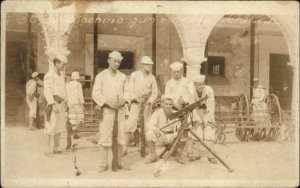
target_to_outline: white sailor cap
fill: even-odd
[[[258,81],[259,80],[256,76],[255,78],[254,76],[253,81]]]
[[[179,62],[175,62],[173,63],[169,66],[172,70],[173,71],[178,71],[182,69],[183,68],[183,64]]]
[[[109,58],[112,58],[122,61],[123,58],[120,52],[114,51],[110,53],[109,54]]]
[[[72,80],[79,79],[80,77],[79,72],[72,72],[71,77]]]
[[[152,65],[153,63],[153,62],[149,56],[143,56],[141,60],[142,65],[143,64]]]
[[[38,72],[33,72],[31,75],[32,78],[36,78],[39,74]]]
[[[67,63],[67,59],[66,56],[59,54],[55,56],[55,58],[60,60],[61,62],[66,63]]]
[[[162,95],[161,100],[169,99],[173,101],[173,99],[171,95]]]
[[[192,78],[193,82],[197,83],[200,82],[204,82],[205,80],[205,75],[197,75]]]

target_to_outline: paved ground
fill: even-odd
[[[214,186],[237,185],[286,185],[297,185],[298,179],[298,156],[296,152],[297,147],[294,143],[288,142],[283,143],[275,142],[250,142],[244,143],[236,141],[233,135],[229,135],[227,145],[214,145],[213,150],[230,166],[234,169],[234,173],[230,173],[219,163],[215,165],[208,163],[205,158],[195,162],[189,162],[184,165],[177,164],[174,160],[170,160],[165,167],[159,178],[154,178],[153,173],[157,164],[153,164],[145,165],[136,148],[130,148],[130,153],[124,158],[125,162],[131,166],[132,171],[118,171],[117,173],[110,171],[100,174],[97,173],[99,151],[96,146],[86,141],[87,134],[83,135],[78,141],[79,147],[77,151],[77,164],[82,174],[77,177],[73,165],[74,153],[66,154],[58,154],[51,158],[46,157],[43,153],[45,140],[42,130],[29,131],[21,125],[11,126],[5,130],[5,142],[2,150],[4,159],[2,175],[7,185],[16,186],[23,186],[27,184],[44,185],[48,186],[62,183],[71,186],[81,182],[83,186],[88,186],[92,185],[99,186],[104,183],[116,184],[120,186],[125,186],[125,183],[120,180],[132,180],[130,186],[134,186],[137,182],[145,186],[152,186],[165,182],[182,186],[203,185],[209,184]],[[46,178],[50,178],[48,182],[42,181]],[[61,142],[65,143],[65,137],[63,137]],[[117,179],[121,181],[110,181]]]

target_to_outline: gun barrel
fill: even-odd
[[[208,98],[208,96],[206,96],[193,103],[187,106],[180,109],[176,112],[171,114],[168,118],[168,119],[172,120],[176,118],[181,117],[187,114],[202,105],[200,104]]]

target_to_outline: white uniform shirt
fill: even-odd
[[[161,109],[159,109],[153,113],[147,125],[147,131],[155,130],[159,130],[168,124],[175,121],[177,120],[175,119],[171,121],[167,120],[166,116],[162,107]],[[174,130],[178,125],[178,123],[175,123],[161,130],[162,131],[174,131]]]
[[[96,76],[95,81],[93,88],[92,95],[93,100],[100,106],[104,105],[106,101],[111,100],[117,103],[117,99],[124,98],[129,102],[129,98],[128,93],[125,93],[126,89],[125,90],[126,80],[126,75],[117,70],[116,74],[114,74],[108,69],[106,69],[100,73]]]
[[[66,84],[66,93],[68,105],[77,104],[82,104],[84,103],[84,99],[83,94],[82,87],[81,83],[76,80],[73,80]]]
[[[263,102],[265,97],[265,93],[263,87],[261,85],[257,85],[259,86],[253,88],[253,93],[252,102],[255,103]]]
[[[209,122],[215,123],[215,115],[214,117],[215,109],[215,103],[214,92],[212,88],[210,86],[204,85],[204,87],[201,96],[199,97],[197,93],[196,88],[193,93],[193,97],[194,101],[196,101],[206,96],[209,97],[205,100],[204,104],[205,104],[207,109],[203,111],[206,111],[206,117],[205,119]],[[194,113],[194,120],[202,122],[201,118],[199,117],[198,113]],[[193,111],[196,112],[197,110]],[[198,109],[201,110],[203,109]]]
[[[65,89],[65,79],[63,71],[59,76],[52,68],[45,76],[44,79],[44,95],[48,104],[52,104],[55,103],[53,96],[54,95],[56,95],[64,99],[65,99],[66,92]]]
[[[129,80],[129,89],[131,101],[132,100],[136,98],[142,97],[146,95],[148,95],[148,100],[151,104],[152,103],[154,102],[158,95],[158,90],[156,80],[154,76],[150,73],[147,75],[145,74],[140,70],[132,73]]]
[[[174,102],[174,103],[178,103],[178,99],[180,99],[180,97],[186,102],[184,103],[189,103],[192,96],[192,93],[194,89],[194,85],[192,81],[184,77],[180,78],[182,79],[176,80],[173,78],[168,81],[165,88],[165,95],[171,96]]]
[[[26,83],[26,95],[30,96],[34,94],[36,91],[37,86],[37,82],[35,80],[31,79]]]

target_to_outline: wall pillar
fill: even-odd
[[[211,31],[216,24],[224,15],[210,15],[206,14],[190,15],[182,15],[178,14],[176,15],[168,15],[171,20],[175,26],[178,32],[179,36],[181,40],[183,51],[183,61],[187,63],[187,68],[186,77],[191,78],[195,76],[200,74],[201,63],[207,59],[204,57],[205,51],[205,46]]]

